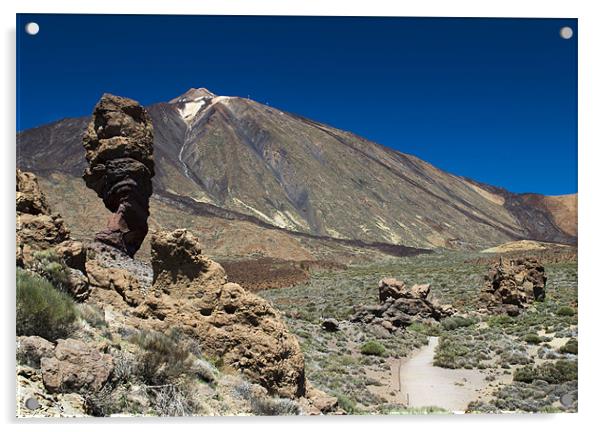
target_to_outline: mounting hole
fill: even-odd
[[[39,25],[35,22],[30,22],[26,24],[25,29],[26,33],[30,35],[34,35],[38,34],[40,29]]]
[[[571,27],[565,26],[567,27],[562,27],[560,30],[560,36],[564,39],[571,39],[573,35],[573,31]]]

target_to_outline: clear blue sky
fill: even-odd
[[[135,98],[145,105],[168,100],[193,87],[206,87],[217,94],[243,96],[347,130],[403,152],[413,154],[444,170],[515,191],[560,194],[577,192],[577,19],[466,19],[173,16],[53,15],[25,15],[17,15],[18,131],[67,117],[88,115],[103,91]],[[40,24],[40,31],[35,37],[25,34],[24,25],[32,20]],[[575,33],[571,39],[560,38],[559,29],[569,25]]]

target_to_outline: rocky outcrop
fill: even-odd
[[[52,248],[69,239],[69,232],[65,226],[60,215],[52,213],[45,196],[40,189],[35,174],[16,169],[16,211],[17,215],[16,234],[16,264],[23,267],[32,262],[34,252]]]
[[[102,353],[95,348],[79,340],[73,339],[59,339],[52,356],[42,357],[40,361],[43,382],[46,389],[51,392],[62,392],[84,390],[99,391],[108,380],[113,370],[113,360],[110,355]]]
[[[93,118],[89,124],[83,139],[88,165],[83,176],[87,186],[94,190],[113,214],[108,223],[107,227],[96,235],[96,240],[115,247],[132,256],[138,251],[148,231],[147,220],[149,216],[149,199],[152,193],[152,178],[154,174],[153,145],[153,129],[149,115],[143,107],[133,100],[108,94],[104,94],[94,109]]]
[[[404,282],[391,278],[385,278],[379,281],[379,294],[380,304],[372,306],[363,306],[351,317],[351,321],[382,327],[389,332],[393,332],[400,328],[406,327],[414,322],[437,321],[454,314],[455,310],[449,305],[440,305],[432,296],[429,284],[413,285],[410,289]]]
[[[280,315],[267,301],[245,290],[237,284],[229,283],[222,267],[201,254],[201,248],[197,239],[184,229],[171,232],[156,233],[151,237],[152,259],[154,280],[151,292],[135,312],[138,316],[158,319],[156,326],[158,330],[166,330],[177,326],[199,341],[202,350],[206,355],[220,358],[225,365],[238,371],[253,381],[260,384],[271,392],[286,397],[298,397],[305,394],[304,358],[296,339],[288,330]]]
[[[508,259],[500,258],[500,261],[489,268],[481,294],[481,300],[489,311],[496,313],[503,312],[513,315],[517,314],[535,300],[543,300],[545,296],[545,287],[547,279],[544,268],[536,258],[526,258]]]

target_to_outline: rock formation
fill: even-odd
[[[16,201],[17,223],[16,233],[17,249],[17,264],[22,266],[31,261],[34,252],[53,247],[69,239],[69,232],[66,228],[60,215],[52,213],[45,197],[39,187],[36,176],[34,174],[16,169]]]
[[[107,227],[96,235],[96,240],[115,247],[132,256],[138,251],[148,231],[147,220],[149,216],[149,199],[152,193],[152,178],[154,174],[153,147],[153,129],[149,115],[143,107],[133,100],[108,94],[104,94],[94,109],[93,118],[89,124],[83,140],[88,165],[83,176],[87,186],[95,191],[110,211],[114,213],[110,219]]]
[[[237,284],[227,282],[227,276],[221,266],[202,255],[199,241],[184,229],[171,232],[156,233],[151,237],[152,261],[154,276],[153,286],[143,305],[137,309],[137,313],[160,319],[159,328],[165,329],[178,326],[199,341],[202,350],[208,355],[221,358],[225,364],[241,372],[253,381],[259,383],[271,392],[286,397],[299,397],[305,394],[304,359],[296,338],[289,332],[280,315],[267,301],[245,290]]]
[[[401,327],[405,327],[414,322],[438,320],[452,315],[455,311],[450,305],[440,305],[432,296],[429,284],[417,285],[408,288],[404,282],[391,278],[385,278],[379,281],[379,294],[380,304],[372,306],[363,306],[351,317],[351,321],[374,325],[385,329],[391,333]]]
[[[545,287],[547,279],[544,268],[536,258],[505,259],[501,258],[499,262],[491,266],[485,277],[485,283],[482,290],[481,299],[489,310],[493,312],[504,312],[510,315],[516,315],[535,300],[541,300],[545,298]]]
[[[56,258],[65,264],[66,279],[62,288],[69,292],[76,300],[81,301],[85,300],[89,293],[88,281],[85,272],[86,249],[83,243],[71,239],[69,231],[65,226],[60,215],[52,213],[45,196],[40,189],[34,174],[17,170],[16,175],[16,198],[17,222],[16,239],[17,243],[16,254],[16,264],[21,267],[40,274],[41,276],[46,277],[43,263],[36,257],[38,252],[52,250],[56,254]]]

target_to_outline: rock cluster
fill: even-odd
[[[24,364],[35,368],[40,367],[42,380],[45,388],[52,393],[61,392],[59,393],[74,392],[81,390],[87,390],[98,391],[107,382],[113,370],[113,362],[112,357],[99,351],[94,347],[82,341],[75,339],[59,339],[56,344],[36,336],[22,336],[17,339],[17,356]]]
[[[497,313],[501,312],[514,316],[519,314],[521,309],[525,308],[535,300],[541,300],[545,298],[545,287],[547,279],[543,265],[536,258],[528,258],[506,259],[501,258],[499,262],[491,266],[485,276],[485,282],[481,294],[481,299],[489,311]]]
[[[441,305],[433,298],[429,284],[415,285],[407,287],[405,283],[392,278],[385,278],[379,281],[379,305],[363,306],[351,317],[351,321],[382,327],[389,332],[393,332],[399,328],[405,327],[415,322],[438,321],[455,313],[454,309],[449,305]]]
[[[107,227],[96,235],[96,240],[114,247],[132,256],[138,251],[148,231],[149,201],[152,191],[152,178],[154,174],[153,145],[153,129],[149,115],[141,105],[133,100],[108,94],[104,94],[94,109],[93,117],[82,140],[88,164],[83,176],[87,186],[94,190],[113,214],[108,223]]]

